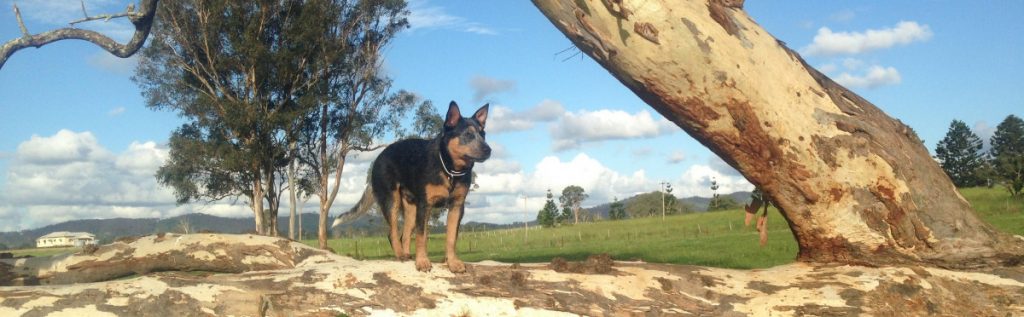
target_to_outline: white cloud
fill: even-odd
[[[495,133],[527,130],[533,128],[537,123],[544,122],[550,122],[556,120],[565,113],[565,109],[560,103],[550,100],[544,100],[535,106],[522,112],[515,112],[510,108],[498,105],[490,107],[488,123],[486,130],[491,133]]]
[[[899,72],[893,67],[884,67],[876,65],[868,68],[866,72],[860,75],[854,75],[847,72],[843,72],[834,78],[836,82],[844,86],[854,88],[867,88],[869,89],[887,85],[895,85],[901,83],[901,77]]]
[[[684,152],[680,151],[675,151],[669,155],[667,162],[670,164],[678,164],[683,162],[686,158],[686,156]]]
[[[631,114],[617,110],[609,110],[587,111],[583,110],[575,113],[567,112],[563,115],[560,122],[552,125],[551,132],[555,151],[577,148],[584,143],[610,140],[652,138],[673,133],[679,130],[674,124],[660,117],[656,119],[646,110]]]
[[[177,206],[171,190],[157,184],[154,173],[168,159],[168,150],[151,141],[131,143],[125,151],[115,154],[100,145],[93,133],[62,130],[50,136],[33,136],[18,146],[13,159],[7,166],[5,182],[0,185],[0,224],[1,231],[33,228],[69,220],[123,217],[166,217],[199,211],[226,216],[244,217],[250,214],[245,204],[232,206],[228,202]]]
[[[428,4],[427,0],[411,0],[408,7],[410,11],[408,18],[411,32],[423,29],[447,29],[483,35],[499,35],[498,31],[476,22],[467,21],[465,18],[449,14],[443,7]]]
[[[516,82],[511,80],[502,80],[490,77],[477,75],[470,80],[470,85],[474,91],[474,102],[479,102],[483,100],[487,97],[495,94],[514,91],[516,87]]]
[[[870,29],[863,32],[834,32],[826,27],[819,28],[812,43],[801,50],[802,52],[813,56],[846,55],[858,54],[881,49],[886,49],[898,45],[906,45],[913,42],[926,41],[933,35],[928,26],[919,24],[913,21],[901,21],[891,28],[879,29]]]
[[[634,171],[630,174],[622,174],[605,166],[597,160],[582,152],[569,161],[564,161],[554,156],[543,157],[534,167],[534,173],[527,174],[520,170],[508,170],[496,171],[485,168],[491,161],[484,162],[479,166],[477,182],[481,187],[470,194],[468,199],[472,203],[467,206],[466,221],[486,221],[504,223],[524,220],[523,196],[527,197],[525,209],[529,220],[533,220],[544,203],[544,196],[549,188],[557,197],[563,188],[570,185],[581,186],[591,196],[583,203],[586,207],[610,202],[614,196],[622,198],[657,189],[657,184],[647,178],[644,169]]]
[[[685,171],[673,186],[677,196],[684,197],[696,196],[709,197],[714,193],[710,188],[711,181],[714,180],[719,184],[718,194],[725,194],[740,191],[751,191],[754,187],[742,176],[723,173],[708,165],[693,165]]]
[[[96,160],[108,158],[111,154],[99,145],[94,135],[90,132],[77,133],[67,130],[61,130],[53,136],[49,137],[31,136],[30,140],[20,143],[14,156],[17,161],[39,165],[58,164]]]

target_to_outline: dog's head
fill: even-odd
[[[486,134],[484,130],[488,112],[489,104],[486,104],[479,109],[469,118],[462,117],[460,110],[456,102],[451,101],[444,123],[442,139],[451,157],[473,162],[482,162],[488,159],[491,154],[491,148],[486,142],[485,138]]]

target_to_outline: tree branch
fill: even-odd
[[[100,47],[118,57],[125,58],[130,56],[137,52],[143,45],[150,32],[154,19],[158,0],[142,0],[140,4],[140,12],[135,12],[133,7],[129,6],[126,12],[118,14],[109,14],[91,17],[87,16],[82,19],[70,22],[73,24],[100,19],[107,20],[114,18],[127,17],[137,29],[131,40],[123,45],[106,36],[99,32],[71,27],[63,28],[33,35],[28,32],[22,19],[19,8],[15,5],[14,10],[19,26],[23,34],[21,38],[11,40],[0,46],[0,69],[2,69],[9,57],[19,50],[31,47],[38,48],[51,43],[63,40],[75,39],[87,41]]]

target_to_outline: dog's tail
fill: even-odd
[[[348,211],[337,216],[332,225],[332,229],[338,226],[351,221],[367,213],[375,204],[375,197],[372,188],[368,185],[363,194],[361,199]]]

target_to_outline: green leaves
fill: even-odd
[[[990,141],[991,145],[990,157],[992,158],[991,163],[993,171],[997,179],[1005,186],[1012,196],[1020,196],[1024,190],[1024,120],[1013,115],[1009,115],[1006,119],[998,125]]]
[[[985,163],[982,154],[983,142],[965,123],[959,120],[953,120],[946,135],[936,146],[936,157],[947,174],[957,187],[964,187],[980,185],[984,183],[984,179],[978,175],[978,169]]]

